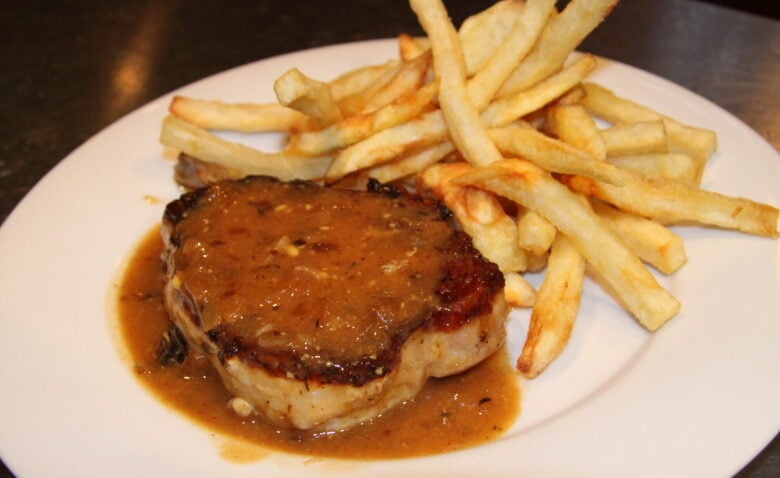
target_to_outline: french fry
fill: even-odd
[[[421,25],[428,35],[434,57],[434,68],[439,84],[439,106],[446,121],[451,139],[466,160],[475,165],[487,164],[502,159],[501,155],[490,139],[484,126],[480,120],[479,113],[471,102],[466,87],[466,68],[461,47],[461,42],[441,0],[411,0],[410,5],[415,12]]]
[[[560,69],[568,57],[586,36],[609,14],[618,0],[572,0],[562,12],[549,21],[532,50],[520,63],[498,92],[497,97],[501,98],[506,97],[528,88]]]
[[[692,185],[696,185],[697,177],[697,170],[695,162],[688,156],[683,154],[669,153],[665,154],[650,154],[619,156],[611,157],[607,158],[607,162],[617,167],[631,170],[646,179],[654,181],[668,181],[666,180],[678,181]]]
[[[180,96],[175,96],[168,109],[172,114],[183,120],[208,130],[229,130],[247,133],[270,132],[293,132],[315,128],[315,122],[303,113],[278,104],[226,103],[219,101],[209,101]]]
[[[505,296],[507,303],[510,307],[527,308],[532,307],[535,302],[537,293],[533,286],[526,281],[522,275],[514,272],[504,273],[505,281]]]
[[[377,65],[371,65],[355,69],[342,74],[328,83],[332,98],[337,103],[350,96],[359,93],[378,81],[378,79],[388,71],[400,68],[401,63],[397,60],[389,60],[383,64]]]
[[[327,126],[341,120],[342,116],[331,95],[328,84],[307,77],[298,70],[294,68],[285,73],[274,82],[274,90],[281,105],[300,111],[316,121],[322,126]]]
[[[553,105],[559,105],[563,106],[576,105],[580,104],[582,100],[586,95],[584,87],[580,83],[572,88],[564,94],[552,102]]]
[[[347,117],[359,113],[373,96],[393,80],[406,63],[399,61],[395,61],[390,67],[385,69],[371,82],[361,88],[341,96],[336,100],[339,109],[344,117]]]
[[[637,215],[614,208],[598,200],[593,200],[591,204],[597,215],[601,218],[605,225],[615,233],[625,245],[643,261],[653,266],[664,274],[672,274],[686,263],[687,259],[682,238],[657,222]]]
[[[441,199],[445,194],[446,190],[443,188],[444,184],[459,176],[472,170],[472,167],[464,161],[458,161],[454,162],[433,165],[422,172],[417,178],[417,183],[419,187],[430,191]]]
[[[548,252],[556,236],[556,229],[551,223],[534,211],[529,209],[521,208],[518,213],[516,221],[518,232],[518,247],[531,253],[537,256],[542,256]]]
[[[402,67],[390,81],[380,89],[368,97],[360,112],[365,114],[376,110],[394,101],[399,98],[413,94],[423,83],[427,71],[431,62],[431,56],[430,52],[426,52],[409,61],[404,63]]]
[[[445,139],[451,126],[445,119],[443,112],[439,110],[426,114],[419,118],[403,124],[383,130],[344,150],[338,155],[328,175],[329,180],[335,180],[364,167],[372,167],[388,161],[402,154],[410,148],[424,141],[429,144]],[[553,79],[525,94],[525,100],[519,95],[504,102],[505,106],[495,110],[496,120],[485,120],[485,116],[490,114],[487,109],[482,116],[484,123],[490,125],[514,121],[515,117],[545,106],[542,90],[548,91],[548,101],[580,81],[586,69],[594,65],[586,58],[582,61],[562,72]],[[479,122],[475,123],[473,117],[474,109],[463,96],[463,92],[456,92],[454,110],[449,113],[456,118],[454,122],[459,124],[460,138],[468,147],[472,154],[471,159],[482,165],[501,158],[499,151],[493,152],[493,142],[481,137]],[[597,167],[607,171],[610,166],[598,165]],[[460,152],[466,153],[459,145]],[[578,152],[572,154],[584,156]],[[488,133],[493,138],[493,132]]]
[[[505,37],[515,24],[524,7],[523,2],[519,0],[501,0],[484,10],[471,16],[464,20],[458,32],[459,38],[462,44],[467,76],[473,76],[499,47]]]
[[[435,165],[427,169],[421,176],[422,183],[437,195],[452,212],[461,228],[471,236],[475,248],[497,265],[503,273],[526,270],[526,259],[524,253],[517,246],[517,229],[515,223],[505,212],[495,196],[485,191],[452,183],[451,179],[470,169],[469,165],[461,162]]]
[[[778,225],[779,211],[775,207],[743,198],[733,197],[705,190],[679,182],[657,182],[649,181],[628,170],[623,169],[619,172],[624,184],[620,188],[583,176],[563,176],[562,181],[571,189],[602,200],[630,212],[643,216],[653,218],[663,223],[680,223],[691,222],[723,228],[738,230],[750,234],[774,238],[779,237]]]
[[[496,127],[508,125],[517,119],[541,108],[564,94],[569,90],[579,84],[596,66],[596,59],[591,55],[585,55],[559,72],[550,76],[532,87],[512,95],[502,97],[489,105],[481,114],[482,121],[489,127]]]
[[[430,42],[428,38],[426,37],[414,37],[415,44],[416,42],[417,44],[419,49],[423,51],[431,49],[430,48]]]
[[[399,54],[402,61],[409,61],[423,54],[426,50],[421,47],[419,42],[417,42],[410,34],[403,33],[398,36]]]
[[[546,127],[555,137],[585,152],[597,160],[604,160],[607,155],[607,147],[598,130],[594,120],[590,117],[581,105],[556,105],[548,108]]]
[[[635,123],[640,121],[663,120],[669,146],[669,152],[680,152],[686,154],[697,162],[697,182],[699,182],[705,165],[717,148],[717,137],[713,131],[686,125],[627,99],[618,96],[610,90],[602,86],[592,83],[585,83],[586,96],[581,103],[592,114],[613,124]]]
[[[455,149],[451,142],[447,141],[429,146],[393,161],[369,168],[367,171],[368,176],[374,178],[383,183],[394,181],[421,172],[455,151]]]
[[[216,164],[242,176],[251,175],[267,175],[274,176],[282,180],[305,179],[317,179],[323,177],[331,162],[330,157],[303,157],[280,153],[264,153],[249,147],[222,139],[198,127],[173,116],[167,116],[163,122],[160,139],[161,143],[205,162]]]
[[[601,131],[601,137],[606,147],[606,155],[611,156],[618,156],[659,153],[668,153],[668,147],[665,127],[663,121],[659,119],[632,123],[618,124]]]
[[[527,263],[527,267],[526,272],[540,272],[546,267],[549,253],[538,255],[529,252],[526,253]]]
[[[478,250],[488,259],[496,264],[502,272],[524,271],[527,266],[526,258],[524,252],[517,247],[517,231],[516,224],[504,211],[494,195],[482,190],[445,183],[443,187],[444,191],[443,202],[453,213],[463,230],[471,236],[474,246]]]
[[[656,330],[678,313],[680,304],[671,294],[658,284],[654,276],[647,270],[639,259],[626,248],[614,234],[603,225],[591,208],[545,171],[525,160],[509,159],[487,166],[478,168],[452,179],[456,184],[469,185],[494,192],[538,213],[549,221],[574,244],[578,251],[594,268],[614,291],[623,305],[644,327],[651,331]]]
[[[313,131],[305,132],[295,137],[290,148],[305,155],[317,155],[346,147],[390,127],[406,122],[419,115],[422,110],[432,102],[437,90],[437,83],[429,83],[410,94],[395,101],[370,113],[350,116],[337,123],[326,128]]]
[[[509,157],[520,157],[528,160],[552,172],[561,173],[577,170],[582,174],[599,178],[605,181],[620,185],[622,180],[617,168],[605,162],[596,160],[580,150],[560,141],[551,138],[532,128],[513,126],[491,129],[489,132],[490,136],[500,150]]]
[[[531,316],[527,335],[522,352],[517,361],[517,368],[527,378],[535,378],[560,354],[568,342],[578,311],[584,282],[585,262],[571,241],[564,235],[558,234],[553,244],[544,279],[537,293]]]
[[[469,81],[467,86],[470,99],[478,111],[482,111],[490,102],[503,83],[516,67],[518,63],[531,49],[555,7],[555,0],[528,0],[525,4],[511,29],[506,35],[498,47],[482,66],[477,70]]]
[[[362,169],[379,165],[403,154],[414,147],[424,147],[438,142],[446,135],[447,125],[440,110],[434,110],[416,119],[379,132],[340,151],[336,156],[326,175],[326,180],[332,183],[348,174]]]

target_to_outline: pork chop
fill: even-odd
[[[472,245],[469,237],[454,227],[447,210],[434,200],[371,183],[369,192],[329,188],[303,181],[283,182],[267,177],[250,177],[239,180],[225,180],[186,194],[167,206],[163,221],[166,276],[165,300],[171,318],[191,346],[204,352],[219,373],[227,389],[252,410],[280,425],[317,430],[341,430],[357,425],[416,395],[429,376],[440,377],[462,372],[495,352],[504,341],[506,309],[503,294],[503,277],[496,265],[484,259]]]

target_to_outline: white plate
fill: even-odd
[[[2,404],[0,411],[0,448],[4,460],[20,476],[312,476],[337,472],[347,476],[472,476],[712,476],[733,474],[773,438],[780,427],[780,250],[778,241],[716,230],[682,228],[690,263],[670,279],[661,279],[684,304],[680,315],[654,335],[646,333],[591,282],[567,351],[537,380],[524,383],[523,412],[515,427],[495,442],[456,453],[417,459],[355,463],[274,454],[256,463],[237,465],[222,459],[212,434],[160,404],[137,383],[117,350],[109,297],[123,262],[141,236],[159,220],[164,204],[147,200],[149,196],[168,201],[178,194],[172,179],[172,164],[164,159],[156,138],[171,95],[156,100],[105,129],[66,158],[29,193],[0,229],[0,312],[3,316],[0,349]],[[780,163],[777,152],[735,117],[677,85],[622,64],[607,61],[592,78],[626,96],[688,123],[716,130],[721,144],[704,177],[704,187],[780,205]],[[187,86],[176,93],[233,101],[273,101],[272,80],[294,65],[313,78],[328,79],[352,67],[381,62],[395,55],[395,42],[386,40],[319,48],[252,63]],[[520,351],[528,313],[514,313],[510,325],[512,355]],[[264,148],[275,142],[273,138],[256,143]]]

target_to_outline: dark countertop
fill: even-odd
[[[0,8],[0,96],[3,112],[0,124],[0,221],[4,220],[35,183],[77,146],[130,111],[176,88],[219,71],[270,56],[321,45],[395,36],[399,32],[421,33],[413,14],[403,2],[387,0],[365,0],[347,8],[344,3],[322,1],[292,2],[285,0],[214,2],[186,2],[182,0],[101,2],[96,0],[77,0],[69,3],[34,0],[23,2],[3,2]],[[624,0],[601,27],[584,42],[580,49],[637,66],[671,80],[703,96],[736,115],[776,147],[780,150],[780,102],[777,97],[780,80],[780,21],[692,0],[657,0],[650,2]],[[776,439],[737,476],[744,477],[780,477],[780,439]],[[445,1],[455,23],[492,1]],[[135,68],[132,76],[122,75],[128,64]],[[0,476],[9,475],[7,469],[0,469]]]

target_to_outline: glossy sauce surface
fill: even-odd
[[[121,333],[133,364],[133,370],[139,381],[164,403],[203,425],[226,436],[239,438],[271,449],[318,456],[367,459],[396,458],[432,454],[461,449],[498,438],[510,427],[518,415],[520,399],[517,379],[503,350],[468,372],[444,379],[431,379],[416,398],[367,423],[346,432],[320,434],[280,428],[264,422],[260,416],[238,417],[226,404],[232,397],[224,388],[205,357],[192,350],[183,364],[160,367],[156,358],[158,345],[170,326],[163,302],[163,278],[159,256],[163,247],[159,232],[156,228],[146,236],[133,255],[121,283],[118,299],[118,313]]]
[[[440,250],[453,232],[447,223],[436,217],[436,209],[419,205],[407,197],[391,199],[380,193],[364,193],[319,187],[303,182],[283,183],[261,179],[223,182],[211,186],[177,224],[176,233],[182,245],[174,253],[175,270],[199,305],[203,330],[210,330],[219,325],[229,328],[238,336],[253,336],[262,347],[289,349],[325,355],[352,355],[357,358],[388,347],[394,333],[411,318],[426,318],[437,301],[434,293],[445,256]],[[418,253],[424,246],[426,254]]]

